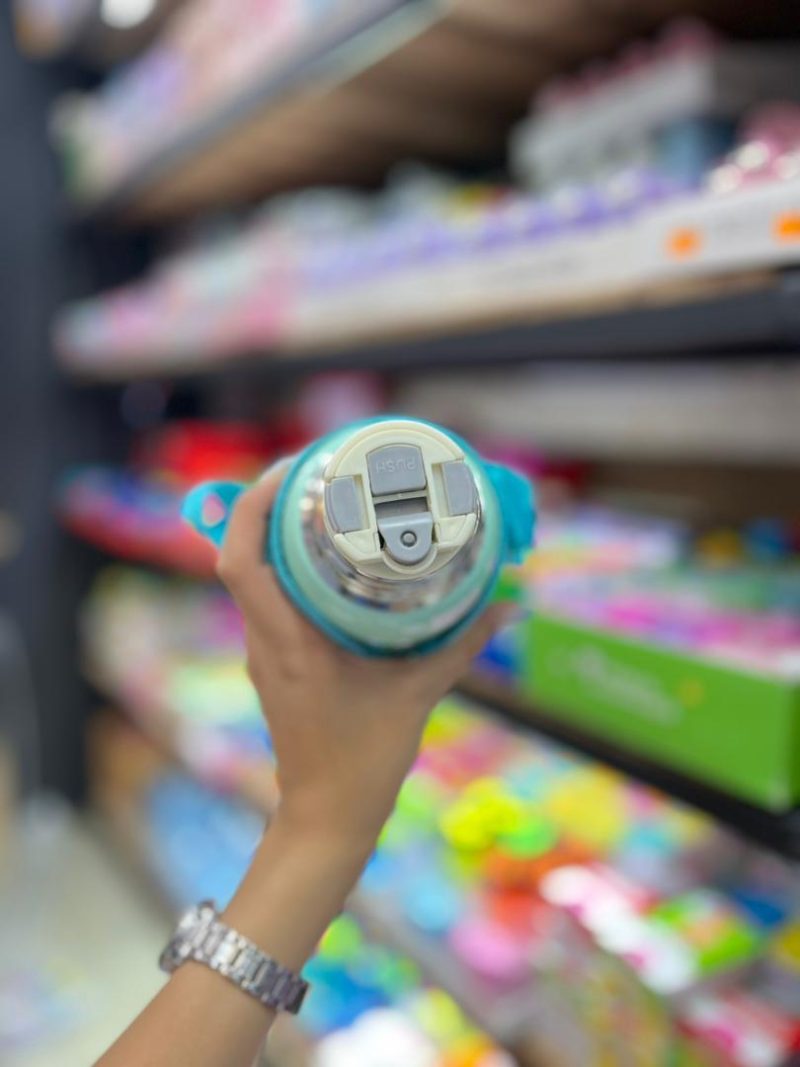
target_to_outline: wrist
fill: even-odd
[[[285,966],[297,971],[313,951],[328,925],[341,911],[370,854],[372,842],[347,832],[334,833],[329,826],[322,827],[279,808],[256,851],[247,874],[222,916],[223,920]]]
[[[385,815],[374,810],[367,804],[361,804],[355,811],[352,804],[342,803],[341,799],[309,794],[283,794],[271,824],[278,837],[307,842],[307,847],[320,850],[323,854],[334,851],[341,856],[366,859],[373,849],[385,821]]]
[[[323,813],[314,805],[296,805],[282,800],[259,847],[269,851],[275,847],[286,853],[292,852],[314,858],[315,864],[322,866],[332,863],[337,866],[349,866],[365,863],[375,846],[380,827],[367,826],[363,821],[349,819],[328,811]]]

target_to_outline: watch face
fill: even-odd
[[[186,943],[193,942],[197,937],[204,924],[200,915],[196,910],[192,913],[187,913],[181,920],[173,935],[173,940],[180,943]]]
[[[204,922],[208,922],[214,918],[215,912],[213,906],[204,902],[186,910],[181,917],[171,938],[161,955],[159,962],[160,968],[168,973],[172,973],[180,964],[187,959],[191,951],[193,937]]]
[[[185,935],[191,932],[196,926],[200,918],[200,909],[196,906],[188,909],[183,913],[177,925],[175,935]]]
[[[165,948],[159,958],[159,968],[167,973],[172,973],[181,961],[181,956],[177,950],[178,944],[174,938]]]

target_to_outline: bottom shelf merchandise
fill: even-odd
[[[426,981],[418,964],[398,951],[369,938],[357,916],[345,912],[332,923],[304,973],[312,985],[298,1020],[282,1019],[267,1049],[270,1064],[302,1067],[515,1067],[513,1057],[480,1031],[450,995]],[[163,756],[147,752],[148,742],[134,736],[123,721],[107,717],[94,728],[94,800],[111,832],[129,859],[134,858],[173,913],[202,898],[224,903],[231,896],[262,831],[264,817],[235,799],[221,795],[170,766]],[[121,786],[118,768],[124,758],[126,782]],[[129,770],[138,753],[139,772]]]
[[[575,516],[560,528],[544,520],[539,546],[515,577],[534,614],[521,625],[498,635],[483,652],[479,665],[485,676],[562,724],[586,732],[635,757],[641,757],[778,817],[790,816],[800,803],[800,762],[797,757],[800,728],[800,572],[795,554],[796,529],[787,523],[763,519],[740,530],[728,529],[705,534],[690,549],[688,538],[664,527],[651,530],[600,520],[591,513]]]
[[[369,935],[412,959],[432,984],[444,990],[491,1039],[515,1050],[534,1045],[538,1063],[580,1067],[669,1067],[683,1060],[707,1067],[782,1067],[800,1038],[800,874],[796,866],[746,845],[711,820],[646,787],[461,700],[449,699],[430,718],[421,753],[350,905]],[[184,777],[153,780],[140,809],[169,870],[171,883],[194,889],[191,896],[230,893],[256,839],[259,819],[236,796],[235,749],[229,741],[239,730],[249,768],[271,776],[268,744],[255,698],[247,692],[243,666],[230,666],[236,627],[224,628],[225,641],[208,626],[214,611],[197,610],[201,595],[212,605],[219,592],[120,573],[108,576],[87,616],[86,638],[111,694],[124,702],[133,660],[110,655],[122,626],[131,645],[153,650],[152,670],[136,664],[138,708],[148,706],[154,719],[168,712],[179,725],[179,756],[185,764],[197,728],[203,757],[191,762],[193,775],[227,789],[227,797]],[[198,870],[199,849],[188,848],[201,827],[210,835],[203,872]],[[229,774],[210,774],[216,737],[225,751]],[[202,688],[173,682],[198,662]]]

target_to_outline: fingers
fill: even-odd
[[[278,588],[266,561],[267,522],[276,496],[286,472],[286,460],[269,469],[262,478],[248,489],[237,499],[230,517],[216,568],[218,575],[238,601],[249,600],[255,583],[260,585],[263,593],[263,583],[267,582],[271,587]]]

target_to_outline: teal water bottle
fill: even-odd
[[[420,419],[385,417],[344,427],[318,440],[293,460],[274,504],[265,552],[286,594],[311,621],[341,646],[363,655],[400,655],[427,652],[453,638],[469,625],[490,599],[504,563],[519,562],[532,544],[535,514],[532,488],[524,477],[505,467],[488,463],[450,432]],[[243,486],[227,483],[204,483],[191,491],[184,504],[184,518],[218,545],[222,544],[228,514]]]

